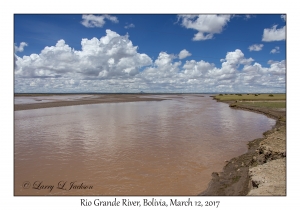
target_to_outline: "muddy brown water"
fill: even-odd
[[[196,195],[206,189],[211,178],[211,173],[215,171],[221,171],[225,163],[224,162],[247,151],[247,142],[253,139],[261,137],[263,132],[270,129],[276,121],[263,115],[229,108],[227,104],[217,102],[207,95],[200,97],[192,95],[186,95],[182,97],[170,96],[157,96],[166,97],[172,100],[97,104],[15,111],[14,116],[14,195]]]

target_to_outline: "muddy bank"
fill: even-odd
[[[198,195],[209,196],[219,196],[231,195],[235,196],[242,195],[286,195],[286,115],[286,111],[282,109],[269,108],[253,107],[246,105],[241,105],[232,101],[224,103],[228,103],[231,108],[245,110],[263,114],[277,120],[275,126],[270,130],[264,133],[264,137],[248,142],[248,152],[240,156],[234,158],[226,162],[222,172],[214,172],[208,188]]]
[[[142,95],[130,94],[112,94],[96,95],[88,94],[94,96],[92,97],[84,97],[77,100],[59,100],[51,102],[41,103],[16,104],[14,104],[14,109],[15,111],[24,110],[37,109],[44,108],[57,107],[66,106],[83,105],[88,104],[109,103],[134,102],[139,101],[158,101],[167,100],[167,99],[146,97],[142,97]],[[22,97],[44,96],[55,96],[55,94],[51,95],[39,94],[40,95],[26,94],[22,94],[24,95],[18,94],[20,95],[15,95],[15,97],[24,96]],[[64,94],[60,94],[60,96],[62,95]]]

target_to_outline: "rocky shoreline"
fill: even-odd
[[[212,178],[207,189],[198,195],[205,196],[225,196],[230,195],[234,196],[249,195],[286,195],[286,113],[285,109],[253,107],[231,101],[225,101],[232,108],[245,110],[263,114],[271,118],[276,119],[276,124],[272,129],[265,132],[263,138],[253,140],[248,143],[248,152],[240,156],[234,158],[226,162],[222,172],[216,172],[212,173]]]

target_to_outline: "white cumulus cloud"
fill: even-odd
[[[209,63],[202,60],[201,60],[198,62],[194,60],[190,60],[192,61],[186,61],[186,62],[183,67],[184,71],[183,70],[184,75],[190,79],[193,79],[201,77],[201,76],[206,77],[208,72],[208,71],[212,71],[211,72],[215,70],[215,66],[213,63]]]
[[[135,25],[131,23],[132,24],[129,24],[125,26],[123,27],[127,29],[130,28],[134,28],[135,26]]]
[[[221,33],[224,27],[230,20],[231,16],[229,15],[180,15],[179,14],[178,19],[182,21],[181,24],[184,27],[188,29],[193,29],[198,31],[198,33],[194,35],[193,41],[197,41],[211,39],[212,39],[214,34],[218,34]]]
[[[53,46],[46,47],[38,54],[33,54],[21,57],[15,55],[15,88],[15,92],[140,92],[141,90],[145,92],[213,92],[217,91],[236,92],[249,92],[249,90],[256,92],[285,92],[285,83],[286,67],[285,60],[279,61],[270,61],[266,67],[243,54],[240,48],[227,53],[221,61],[221,65],[219,68],[213,63],[208,62],[204,60],[187,60],[183,63],[177,60],[178,56],[161,51],[153,62],[149,56],[138,52],[138,47],[134,46],[127,35],[122,36],[115,32],[110,30],[106,30],[106,35],[100,38],[82,39],[81,43],[82,49],[76,50],[70,47],[64,40],[60,40]]]
[[[281,18],[284,20],[282,21],[286,21],[286,15],[281,15]]]
[[[86,27],[90,28],[97,27],[103,27],[103,26],[105,23],[105,19],[107,19],[115,23],[118,23],[118,21],[117,17],[109,15],[102,15],[98,16],[94,15],[82,15],[82,19],[83,19],[80,23]]]
[[[277,25],[275,25],[271,28],[264,29],[262,41],[268,42],[275,41],[281,41],[286,39],[286,35],[285,28],[287,27],[283,26],[282,28],[277,29]]]
[[[17,52],[23,52],[24,51],[24,47],[29,45],[25,42],[21,42],[19,46],[19,47],[15,45],[14,48],[16,53]]]
[[[77,78],[90,78],[97,79],[117,77],[125,77],[132,76],[138,73],[140,68],[144,66],[151,65],[152,61],[146,54],[141,54],[137,52],[137,46],[133,46],[132,42],[128,38],[128,36],[122,36],[110,30],[106,30],[106,36],[100,38],[84,39],[81,42],[82,50],[76,51],[66,44],[64,40],[59,40],[55,46],[45,47],[40,54],[31,54],[30,56],[16,57],[16,67],[15,72],[16,76],[27,77],[55,78],[73,75]]]
[[[277,45],[275,48],[270,51],[270,53],[275,54],[275,53],[279,53],[280,52],[279,49],[280,49]]]
[[[180,52],[178,56],[179,56],[179,59],[183,59],[187,57],[193,55],[190,53],[185,49],[181,51]]]
[[[262,44],[255,44],[250,46],[249,46],[248,50],[249,48],[249,51],[261,51],[264,45]]]

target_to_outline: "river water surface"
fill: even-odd
[[[97,104],[14,111],[14,185],[15,195],[197,195],[207,188],[212,172],[222,170],[225,161],[247,152],[247,142],[253,139],[261,137],[263,132],[270,129],[276,121],[263,115],[245,111],[232,109],[226,104],[217,102],[207,95],[200,95],[164,96],[157,97],[167,98],[171,100]]]

